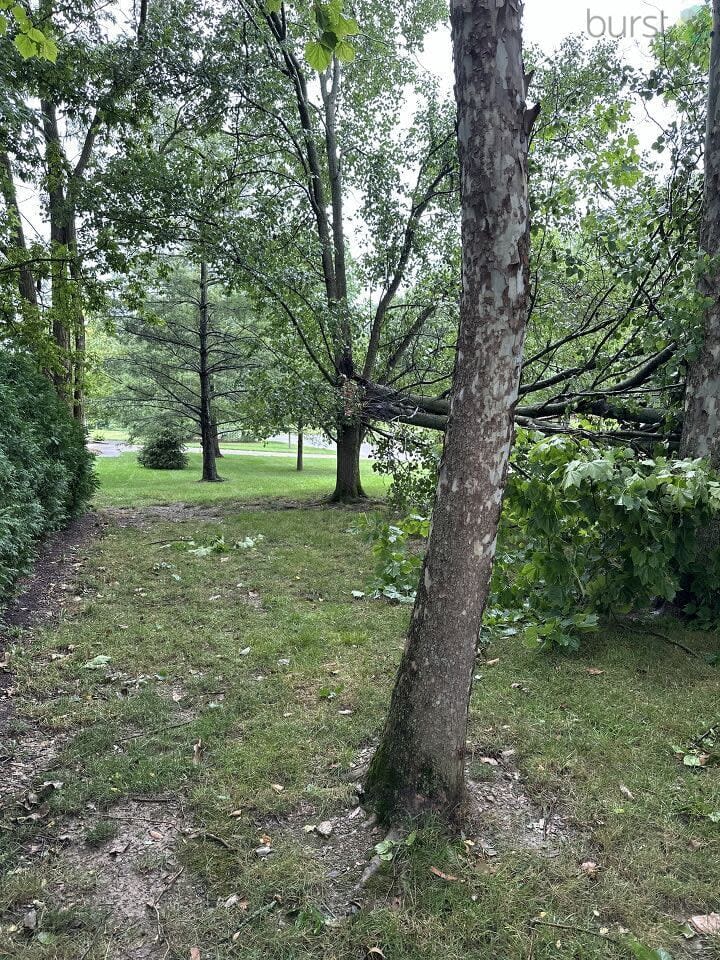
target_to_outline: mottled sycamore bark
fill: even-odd
[[[451,0],[462,189],[463,288],[451,410],[440,472],[431,534],[409,632],[384,732],[368,773],[365,793],[382,817],[433,810],[450,816],[460,808],[463,800],[467,715],[478,637],[487,596],[513,432],[513,410],[517,401],[528,300],[529,219],[527,185],[528,136],[536,113],[525,110],[526,84],[522,60],[520,0]]]
[[[720,32],[720,0],[713,0],[713,32],[711,56],[705,156],[705,207],[701,245],[709,258],[709,265],[700,285],[701,293],[709,299],[705,315],[703,344],[699,354],[689,370],[681,451],[684,456],[707,458],[715,468],[720,468]]]

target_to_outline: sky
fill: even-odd
[[[524,18],[524,40],[526,44],[538,45],[549,55],[569,34],[584,34],[592,40],[613,37],[620,40],[620,49],[625,58],[636,66],[640,66],[649,59],[649,44],[654,35],[678,21],[683,13],[699,5],[695,0],[573,0],[526,0]],[[428,39],[421,61],[424,65],[442,78],[449,88],[452,83],[452,63],[449,30],[439,30]]]

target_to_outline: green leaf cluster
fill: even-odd
[[[10,28],[10,16],[18,29],[12,41],[20,54],[25,59],[36,57],[55,62],[58,54],[58,49],[54,40],[34,25],[30,17],[22,5],[12,0],[0,0],[0,36],[4,35]]]
[[[624,447],[603,448],[589,441],[565,437],[545,437],[520,431],[509,477],[485,629],[490,635],[522,632],[529,648],[577,650],[583,635],[596,630],[602,618],[647,608],[659,601],[677,603],[702,626],[714,625],[720,617],[720,545],[708,542],[706,533],[720,517],[720,478],[703,461],[651,458]],[[417,541],[429,535],[429,521],[415,514],[400,523],[365,519],[356,527],[372,541],[377,566],[371,588],[374,596],[410,604],[414,598],[423,557]]]

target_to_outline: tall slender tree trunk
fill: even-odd
[[[490,580],[513,431],[513,414],[518,392],[528,302],[529,222],[527,160],[529,135],[536,112],[525,109],[526,85],[522,61],[521,0],[451,0],[462,191],[463,288],[451,411],[440,472],[431,533],[407,641],[382,738],[367,775],[366,795],[382,817],[433,810],[449,816],[460,809],[464,796],[464,774],[468,707],[478,638]]]
[[[209,310],[207,265],[203,260],[201,264],[200,279],[199,325],[199,345],[200,361],[199,368],[200,390],[200,416],[202,459],[202,482],[218,482],[220,478],[217,472],[215,448],[217,433],[212,414],[212,375],[209,369]]]
[[[705,314],[703,343],[699,354],[689,370],[686,394],[685,414],[681,446],[682,456],[708,459],[713,467],[720,470],[720,265],[717,258],[720,254],[720,0],[713,0],[713,26],[705,155],[705,198],[701,245],[709,260],[709,266],[700,283],[700,293],[709,299]]]
[[[299,422],[297,436],[297,453],[296,468],[298,472],[302,472],[304,468],[304,439],[303,426],[302,422]]]
[[[216,459],[222,458],[223,456],[220,446],[220,436],[215,407],[215,383],[214,376],[211,375],[210,380],[211,406],[212,417],[213,437],[214,454]]]
[[[366,498],[361,482],[360,467],[360,455],[363,437],[363,431],[360,425],[352,422],[341,424],[338,429],[337,447],[336,485],[330,502],[345,503],[353,503]]]
[[[11,247],[21,256],[29,257],[15,185],[12,166],[9,155],[4,149],[0,149],[0,196],[3,197],[9,218]],[[18,289],[21,299],[21,310],[27,319],[28,311],[35,316],[38,310],[38,298],[31,264],[27,262],[21,264],[18,269]]]

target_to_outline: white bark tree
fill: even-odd
[[[382,739],[371,764],[366,785],[367,797],[383,817],[434,809],[448,816],[460,808],[464,795],[465,747],[469,699],[479,633],[488,591],[513,433],[513,414],[518,395],[529,290],[529,217],[527,163],[529,135],[539,108],[526,109],[527,80],[523,68],[521,22],[522,0],[451,0],[462,189],[463,288],[451,410],[440,473],[430,539],[407,642]]]

